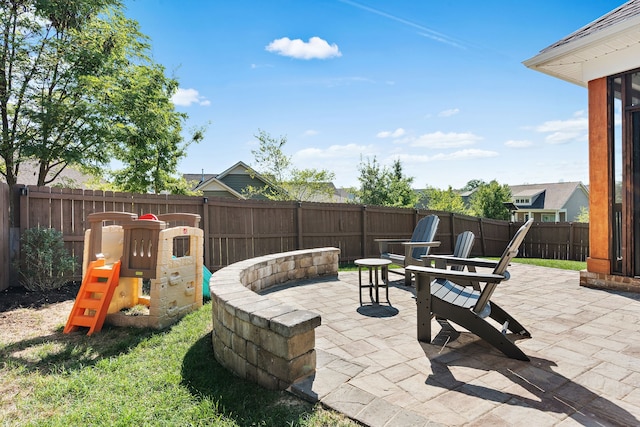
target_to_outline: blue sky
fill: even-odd
[[[287,137],[284,150],[297,168],[327,169],[335,173],[336,186],[358,186],[358,164],[374,157],[383,165],[390,166],[395,159],[401,160],[405,174],[414,178],[413,187],[460,188],[473,178],[509,184],[580,181],[588,185],[587,90],[526,68],[522,63],[549,45],[623,4],[624,0],[461,0],[457,1],[375,0],[214,0],[125,0],[126,15],[140,23],[141,31],[151,38],[153,58],[181,83],[174,101],[178,110],[190,115],[185,128],[208,125],[204,141],[190,146],[179,167],[181,173],[221,173],[239,160],[254,166],[252,151],[258,146],[255,136],[261,129],[276,138]]]

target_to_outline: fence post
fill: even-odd
[[[302,225],[303,217],[303,211],[302,202],[298,201],[296,210],[297,232],[297,242],[296,242],[298,250],[303,249],[303,223]]]
[[[209,269],[213,269],[213,255],[210,249],[210,235],[209,216],[209,212],[208,197],[203,197],[202,201],[203,203],[203,207],[202,224],[204,236],[204,247],[203,249],[205,266]]]
[[[569,241],[568,256],[570,260],[575,260],[574,251],[574,223],[569,223]]]
[[[449,213],[450,221],[450,243],[451,251],[452,253],[455,247],[455,232],[456,228],[454,223],[455,219],[455,214],[452,212]]]
[[[479,221],[479,228],[481,236],[481,244],[482,256],[486,256],[486,246],[484,229],[483,224],[483,220],[480,216]]]
[[[367,246],[368,235],[367,230],[368,226],[367,221],[367,214],[366,205],[362,205],[362,238],[361,245],[362,251],[361,255],[363,259],[364,258],[366,257],[368,253],[367,248],[368,244]]]

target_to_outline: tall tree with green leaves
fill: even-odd
[[[0,14],[3,24],[0,45],[0,172],[10,186],[16,184],[21,163],[28,160],[38,163],[38,185],[50,184],[68,165],[75,165],[97,173],[103,171],[112,159],[126,150],[131,140],[119,140],[118,123],[128,125],[140,119],[138,109],[150,107],[165,117],[172,115],[171,120],[146,122],[147,131],[154,126],[175,127],[176,121],[181,122],[185,117],[173,111],[173,105],[163,100],[156,105],[135,104],[135,110],[123,110],[129,104],[116,101],[135,89],[148,90],[150,86],[133,82],[134,76],[141,77],[140,66],[159,79],[166,89],[174,89],[175,85],[161,73],[162,69],[148,58],[149,42],[139,30],[138,23],[123,16],[121,0],[5,0],[0,3]],[[172,174],[171,161],[161,164],[155,161],[164,171],[156,174],[156,182],[162,182],[162,174]],[[155,144],[160,131],[148,133],[147,144]],[[167,156],[185,154],[179,150],[167,150]],[[147,100],[159,100],[159,91],[154,96],[148,95]],[[168,101],[171,90],[161,92]],[[160,143],[174,144],[169,137]]]
[[[383,206],[388,204],[388,192],[391,182],[391,177],[389,171],[378,163],[376,156],[372,159],[366,158],[366,164],[362,157],[358,169],[359,173],[358,180],[361,186],[355,191],[356,195],[356,201],[362,204]]]
[[[271,200],[322,201],[330,200],[334,194],[334,189],[332,182],[335,178],[335,174],[328,170],[320,170],[311,168],[301,169],[293,167],[291,157],[285,154],[284,147],[287,142],[287,136],[273,137],[264,130],[260,130],[255,136],[259,143],[258,149],[252,151],[254,158],[256,171],[269,180],[270,184],[260,188],[248,187],[245,192],[248,196],[260,194]]]
[[[133,27],[127,33],[118,20],[113,21],[112,28],[99,17],[110,7],[120,7],[119,1],[113,0],[42,1],[34,0],[7,0],[0,3],[0,15],[4,24],[0,51],[0,119],[2,123],[0,150],[3,166],[0,170],[9,185],[15,185],[21,163],[26,160],[34,160],[39,164],[38,185],[49,184],[69,163],[100,162],[109,157],[103,152],[107,125],[95,100],[105,97],[106,93],[97,93],[92,83],[96,79],[108,76],[113,70],[114,58],[123,47],[118,45],[121,39],[132,37]]]
[[[425,196],[427,200],[427,208],[431,210],[442,211],[463,214],[468,214],[470,213],[461,196],[458,192],[454,191],[450,185],[447,190],[442,190],[435,188],[428,188],[425,192]]]
[[[414,178],[405,176],[402,169],[402,165],[399,159],[396,159],[393,163],[391,173],[390,175],[391,179],[388,198],[391,206],[400,207],[414,207],[420,197],[417,192],[411,188]]]
[[[373,159],[361,160],[358,169],[360,174],[358,178],[360,184],[360,188],[355,190],[358,203],[369,205],[389,206],[398,207],[411,207],[415,206],[419,196],[411,187],[414,178],[405,176],[402,170],[402,166],[400,160],[394,160],[392,171],[380,165],[375,156]]]
[[[470,204],[472,209],[476,216],[493,219],[510,220],[510,211],[504,204],[511,201],[511,191],[508,185],[501,185],[496,180],[492,180],[491,182],[479,185],[471,198]]]
[[[167,78],[161,66],[136,65],[132,67],[130,73],[119,76],[120,81],[112,96],[113,115],[116,119],[113,125],[111,135],[117,143],[113,145],[114,158],[122,162],[123,168],[109,172],[117,188],[123,191],[145,193],[150,191],[157,194],[164,190],[174,193],[183,193],[186,187],[181,182],[183,178],[174,176],[179,159],[185,156],[189,141],[185,143],[181,134],[182,123],[186,118],[186,114],[176,112],[170,99],[177,89],[178,83],[175,79]],[[192,136],[192,141],[198,142],[202,137],[203,131],[196,131]]]

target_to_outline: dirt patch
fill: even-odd
[[[55,333],[60,327],[64,325],[73,306],[80,284],[72,282],[60,288],[44,292],[31,292],[22,287],[11,287],[0,292],[0,344],[7,344],[38,336],[45,336]]]

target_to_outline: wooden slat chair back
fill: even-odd
[[[507,268],[510,262],[517,254],[526,234],[533,223],[532,218],[518,230],[506,248],[500,260],[495,262],[471,258],[465,259],[451,257],[451,263],[457,265],[466,265],[469,271],[413,266],[406,267],[407,272],[417,275],[418,339],[422,341],[431,342],[431,320],[433,316],[449,320],[462,326],[485,340],[511,358],[529,361],[528,357],[506,337],[506,331],[509,330],[521,336],[530,337],[530,333],[517,321],[491,300],[491,296],[499,283],[509,279]],[[476,267],[486,267],[493,268],[492,273],[482,273],[474,271]],[[494,326],[487,322],[486,317],[490,317],[503,327],[498,331]]]
[[[391,260],[395,264],[405,267],[409,265],[421,265],[423,256],[427,255],[431,247],[438,247],[440,242],[433,242],[440,219],[437,215],[429,215],[419,220],[415,227],[410,240],[404,239],[374,239],[379,244],[380,258]],[[402,254],[390,252],[389,245],[403,245],[404,249]],[[406,275],[405,284],[411,285],[411,275]],[[392,270],[388,271],[398,273]]]
[[[534,219],[530,219],[522,226],[518,230],[510,242],[505,249],[493,272],[493,274],[499,275],[505,277],[503,280],[509,280],[509,274],[507,269],[512,259],[518,254],[520,245],[521,245]],[[474,305],[473,311],[479,314],[487,311],[491,309],[489,302],[492,295],[499,282],[492,283],[488,282],[482,291],[475,306]]]
[[[462,263],[456,263],[456,259],[465,259],[469,257],[475,240],[475,235],[470,231],[465,231],[457,236],[456,242],[454,248],[453,254],[448,255],[434,254],[422,255],[423,265],[430,267],[435,263],[435,268],[446,269],[448,266],[451,270],[458,271],[463,271],[466,265]]]
[[[432,242],[434,239],[440,219],[437,215],[431,215],[421,219],[416,226],[413,233],[410,242]],[[429,252],[430,246],[417,246],[412,249],[411,254],[411,258],[414,260],[420,260],[422,256],[426,255]]]

